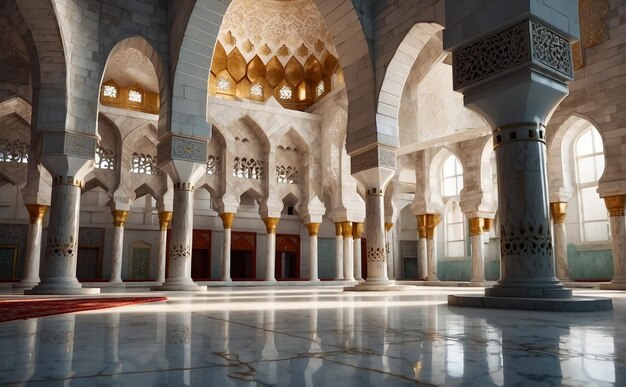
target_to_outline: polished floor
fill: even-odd
[[[399,386],[410,385],[483,386],[626,386],[626,292],[613,291],[577,290],[578,295],[613,297],[614,311],[583,313],[558,313],[477,309],[450,307],[446,304],[446,294],[481,292],[467,288],[420,287],[413,291],[374,293],[343,292],[336,288],[267,288],[211,289],[205,293],[167,293],[168,301],[4,323],[0,324],[0,385],[75,386]]]

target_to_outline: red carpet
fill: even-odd
[[[124,298],[95,298],[73,299],[8,299],[0,300],[0,322],[40,317],[53,315],[67,313],[116,307],[140,303],[163,301],[168,299],[165,297],[128,297]]]

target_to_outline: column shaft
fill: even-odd
[[[343,277],[345,280],[354,281],[353,250],[352,225],[350,221],[342,222],[343,251],[344,260],[343,265]]]
[[[157,267],[157,278],[156,283],[163,284],[165,280],[166,256],[167,256],[167,230],[168,226],[172,219],[173,213],[169,211],[160,211],[159,214],[159,225],[160,223],[159,240],[158,258]]]
[[[428,259],[427,236],[427,214],[417,215],[418,235],[418,260],[417,264],[418,272],[418,280],[427,280],[428,276]]]
[[[366,204],[366,208],[367,220],[366,225],[367,249],[367,277],[366,284],[374,284],[381,283],[385,284],[389,282],[387,275],[386,253],[384,229],[384,209],[383,194],[381,190],[376,188],[367,189]]]
[[[336,231],[336,238],[335,261],[335,280],[339,280],[343,279],[344,275],[343,270],[343,262],[344,258],[343,249],[342,223],[338,222],[335,223]]]
[[[570,281],[568,265],[567,245],[565,221],[567,203],[563,202],[555,202],[549,204],[553,222],[554,242],[554,247],[556,259],[556,274],[558,279],[562,281]]]
[[[438,214],[427,214],[426,223],[426,230],[428,266],[428,272],[427,281],[438,281],[437,270],[437,263],[436,228],[440,221],[442,217]]]
[[[276,229],[279,222],[280,218],[267,217],[263,219],[266,226],[267,235],[266,256],[266,266],[265,281],[274,282],[276,281],[275,274],[276,252]]]
[[[353,256],[354,272],[354,276],[355,280],[359,281],[363,280],[362,268],[361,259],[362,253],[361,244],[361,240],[362,234],[364,230],[364,224],[359,222],[354,222],[352,227],[353,245]]]
[[[471,243],[472,265],[472,273],[471,282],[485,282],[484,267],[484,246],[483,241],[484,223],[484,219],[479,217],[469,219]]]
[[[109,283],[112,284],[122,284],[121,271],[122,271],[123,253],[124,225],[128,215],[128,211],[114,210],[112,214],[114,220],[114,224],[111,257],[112,257],[111,266],[111,277]]]
[[[309,281],[315,282],[319,281],[318,272],[318,234],[320,223],[307,223],[306,226],[308,230],[309,234],[309,251],[310,255],[309,266],[310,273],[309,274]]]
[[[48,209],[48,206],[35,204],[31,205],[27,204],[26,206],[30,216],[30,222],[28,232],[28,237],[26,247],[24,274],[22,280],[18,283],[14,284],[13,287],[18,288],[31,288],[40,282],[40,261],[41,247],[42,225],[43,219]]]
[[[222,220],[224,228],[224,234],[223,249],[221,271],[221,280],[226,282],[231,281],[231,259],[232,227],[235,215],[234,213],[221,213],[220,216]]]
[[[397,279],[395,271],[395,255],[393,231],[393,223],[389,222],[384,222],[385,230],[385,236],[386,240],[385,244],[387,264],[387,274],[389,279]]]
[[[614,269],[614,275],[612,280],[612,284],[622,284],[622,286],[626,285],[626,234],[624,213],[624,209],[626,196],[613,196],[604,198],[606,206],[609,212],[609,218],[611,234]]]

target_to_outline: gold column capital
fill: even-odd
[[[429,239],[433,239],[434,235],[435,229],[440,222],[441,220],[441,215],[439,214],[426,214],[426,238]]]
[[[308,231],[310,237],[311,236],[317,236],[319,231],[320,223],[307,223],[305,225]]]
[[[335,225],[336,232],[336,236],[342,236],[342,222],[336,222]]]
[[[159,216],[160,230],[163,231],[167,230],[168,226],[171,221],[173,216],[173,212],[169,211],[161,211],[160,213],[159,211]]]
[[[129,211],[123,210],[112,210],[111,212],[113,217],[114,223],[114,227],[124,227],[127,218],[129,213]]]
[[[222,220],[223,224],[224,229],[232,229],[233,221],[234,223],[235,213],[228,213],[224,212],[226,213],[222,213],[219,215]]]
[[[494,219],[488,218],[484,218],[484,222],[483,229],[484,232],[487,232],[491,230],[493,226]]]
[[[388,232],[393,228],[394,224],[395,223],[388,222],[386,222],[384,223],[385,231]]]
[[[617,195],[615,196],[610,196],[604,198],[606,206],[610,216],[624,216],[624,209],[626,200],[626,195]]]
[[[565,202],[553,202],[551,203],[550,204],[550,210],[553,221],[556,224],[564,223],[565,222],[567,203]]]
[[[418,227],[418,235],[420,239],[425,239],[427,236],[427,214],[419,214],[421,215],[416,215]]]
[[[49,207],[48,205],[32,204],[26,204],[25,206],[29,212],[30,218],[30,224],[41,224]]]
[[[266,217],[268,218],[263,218],[263,222],[265,223],[267,232],[269,234],[275,234],[280,218],[270,217]]]
[[[364,231],[364,223],[358,222],[353,222],[352,233],[352,234],[353,239],[359,239],[361,238]]]
[[[342,222],[341,226],[342,228],[342,234],[343,238],[348,238],[352,237],[352,222],[348,221],[344,221],[346,222]]]
[[[481,235],[484,231],[484,221],[485,219],[480,217],[476,217],[474,218],[470,218],[469,220],[470,236],[477,236]]]

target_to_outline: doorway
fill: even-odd
[[[209,280],[211,277],[211,231],[205,230],[193,230],[191,266],[191,276],[193,281],[202,280]]]
[[[276,267],[275,275],[277,280],[296,280],[301,279],[300,240],[300,235],[292,235],[278,234],[276,237],[276,251],[275,255],[276,259],[275,267]]]
[[[234,281],[239,280],[256,280],[256,233],[232,232],[231,255],[231,277]]]

